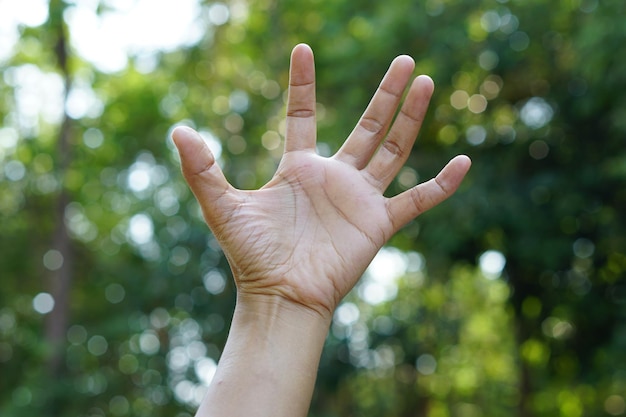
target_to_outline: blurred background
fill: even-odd
[[[191,417],[212,377],[226,337],[234,303],[234,291],[227,262],[201,218],[198,207],[179,173],[178,157],[168,136],[175,124],[191,125],[202,133],[231,182],[239,188],[258,188],[271,177],[282,152],[289,53],[295,44],[307,41],[317,54],[319,153],[330,156],[354,126],[391,60],[400,53],[415,57],[418,73],[430,74],[437,86],[428,116],[410,159],[388,191],[391,196],[433,176],[454,154],[467,153],[475,164],[456,196],[408,225],[379,253],[360,283],[338,309],[325,348],[310,417],[387,416],[468,417],[479,416],[626,416],[626,3],[622,0],[360,0],[233,0],[225,3],[200,0],[0,0],[0,416],[162,416]]]

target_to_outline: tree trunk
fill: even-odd
[[[65,111],[64,117],[59,133],[57,144],[57,176],[61,186],[61,190],[56,201],[54,215],[55,229],[52,238],[52,249],[57,251],[61,254],[63,261],[59,269],[50,272],[47,282],[48,291],[54,299],[54,308],[48,316],[46,322],[45,335],[48,345],[53,349],[48,361],[48,370],[53,377],[58,377],[62,371],[63,356],[69,317],[70,292],[73,272],[73,258],[72,247],[65,220],[65,211],[70,199],[68,192],[65,186],[65,177],[71,162],[70,144],[71,146],[72,121]],[[49,23],[53,33],[56,33],[56,45],[55,50],[58,67],[64,78],[65,95],[64,104],[71,87],[71,78],[68,66],[68,45],[65,26],[63,18],[64,3],[59,0],[52,0],[49,6]]]

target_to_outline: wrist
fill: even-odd
[[[310,403],[321,353],[331,320],[321,316],[312,310],[275,295],[264,295],[239,293],[228,340],[218,366],[217,372],[197,416],[208,417],[229,415],[262,416],[305,416]],[[225,402],[222,398],[238,398],[237,402]]]
[[[332,320],[334,310],[340,298],[335,287],[326,285],[316,285],[318,279],[300,275],[296,278],[290,277],[271,277],[235,279],[237,286],[237,304],[236,308],[257,310],[262,314],[278,314],[282,312],[297,315],[309,321],[308,315],[316,316],[319,320],[329,326]]]
[[[266,327],[266,330],[273,330],[288,331],[292,328],[306,328],[317,333],[323,333],[325,337],[332,320],[332,312],[328,309],[315,307],[292,300],[282,295],[249,293],[238,291],[234,317],[240,325],[252,321],[256,327]]]

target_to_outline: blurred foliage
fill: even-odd
[[[289,52],[298,41],[311,44],[317,57],[319,153],[330,155],[352,129],[392,58],[405,53],[416,58],[416,73],[431,74],[437,86],[428,117],[410,161],[387,192],[392,195],[433,176],[453,154],[468,153],[475,163],[460,191],[451,200],[408,225],[392,241],[338,311],[323,357],[310,416],[564,416],[626,415],[626,61],[626,4],[621,0],[478,0],[373,1],[265,0],[200,3],[203,35],[189,45],[157,51],[147,57],[133,52],[123,70],[105,71],[77,52],[69,22],[71,8],[95,6],[102,16],[124,2],[51,0],[44,20],[15,26],[18,35],[8,53],[0,54],[0,272],[0,416],[191,416],[224,344],[235,298],[227,263],[201,219],[197,205],[182,179],[168,132],[180,122],[199,129],[217,152],[227,177],[239,188],[257,188],[270,178],[281,154]],[[393,276],[374,265],[387,259],[401,266]],[[11,43],[8,28],[1,36]]]

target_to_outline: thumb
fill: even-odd
[[[194,130],[188,127],[181,126],[176,128],[172,134],[172,139],[180,154],[182,173],[201,206],[206,218],[207,210],[212,211],[216,206],[218,199],[234,189],[228,182],[219,166],[216,162],[215,158],[203,138]]]

